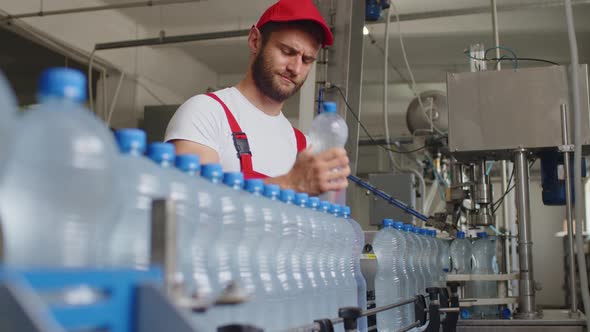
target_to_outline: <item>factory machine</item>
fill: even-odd
[[[573,119],[570,100],[574,89],[578,89],[581,110],[580,135],[583,154],[587,154],[590,141],[588,66],[581,65],[576,68],[580,78],[578,86],[572,87],[568,80],[572,70],[564,65],[514,70],[449,73],[447,78],[448,110],[443,103],[436,111],[445,116],[448,111],[448,144],[433,146],[431,152],[439,157],[435,166],[449,165],[450,183],[446,191],[445,208],[423,223],[447,232],[452,236],[459,230],[488,229],[498,235],[496,250],[499,273],[490,275],[448,274],[447,285],[459,298],[459,307],[464,308],[480,305],[496,305],[513,310],[514,314],[508,319],[459,319],[455,331],[585,331],[586,319],[578,309],[575,288],[569,287],[570,310],[541,310],[536,301],[537,286],[532,263],[535,250],[531,239],[532,227],[537,227],[531,217],[529,192],[530,168],[538,158],[541,162],[543,189],[543,200],[546,205],[565,205],[567,220],[569,270],[567,283],[575,286],[573,212]],[[499,298],[474,299],[465,297],[464,286],[474,280],[497,281]],[[489,170],[489,162],[503,162],[503,196],[494,202]],[[368,281],[370,299],[380,294],[374,294],[373,280],[377,262],[372,258],[369,245],[363,260],[363,270]],[[512,188],[515,188],[516,219],[501,211],[499,205]],[[370,244],[375,232],[366,232],[366,242]],[[410,105],[408,119],[416,120]]]
[[[536,304],[535,298],[536,288],[532,263],[534,251],[531,234],[535,221],[531,220],[529,190],[529,169],[534,160],[540,159],[544,190],[543,197],[546,204],[566,204],[570,250],[569,257],[573,260],[572,182],[573,176],[572,154],[573,128],[571,97],[574,89],[578,89],[580,104],[580,144],[585,153],[590,142],[588,83],[588,69],[585,64],[573,69],[579,72],[580,86],[572,86],[568,80],[569,67],[557,66],[511,70],[448,74],[447,84],[449,121],[448,152],[451,158],[452,183],[447,196],[447,211],[438,215],[433,224],[452,225],[459,228],[478,227],[493,227],[517,236],[515,248],[509,244],[510,237],[504,236],[498,251],[503,273],[489,278],[499,282],[500,298],[492,304],[515,304],[516,310],[513,321],[487,321],[467,320],[460,322],[458,330],[467,331],[478,329],[488,331],[516,329],[535,331],[583,331],[583,321],[573,301],[570,311],[542,311]],[[490,178],[487,172],[487,161],[512,161],[513,165],[508,185],[514,180],[516,202],[516,229],[510,225],[510,217],[505,214],[502,218],[494,213]],[[502,280],[516,280],[516,286],[509,297]],[[457,225],[457,216],[462,208],[467,214],[467,224]],[[517,262],[518,273],[507,273],[510,260]],[[464,281],[470,276],[450,275],[448,281]],[[472,204],[466,207],[466,199]],[[571,279],[576,273],[570,273]]]

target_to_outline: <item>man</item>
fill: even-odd
[[[314,155],[307,144],[305,136],[292,127],[281,111],[286,100],[298,91],[304,82],[322,45],[330,46],[333,42],[333,36],[318,10],[310,0],[280,0],[265,11],[256,25],[252,27],[248,37],[250,53],[249,66],[245,78],[234,87],[217,91],[211,94],[193,96],[176,111],[168,126],[165,139],[175,145],[177,153],[195,153],[199,155],[202,163],[220,162],[225,171],[243,171],[246,178],[264,178],[266,183],[278,184],[282,187],[315,195],[328,191],[344,189],[348,184],[346,179],[350,172],[348,157],[344,149],[336,148]]]

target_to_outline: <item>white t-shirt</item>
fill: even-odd
[[[270,116],[260,110],[247,100],[236,87],[232,87],[214,92],[227,106],[232,113],[241,128],[247,135],[252,157],[254,171],[273,177],[285,174],[289,171],[295,162],[297,151],[296,139],[291,124],[282,113],[276,116]],[[230,129],[225,113],[221,105],[211,97],[204,95],[198,95],[189,99],[179,107],[169,123],[165,135],[165,141],[179,139],[191,141],[205,145],[217,151],[224,171],[240,171],[240,166]]]

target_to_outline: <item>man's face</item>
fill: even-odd
[[[286,28],[272,33],[266,42],[256,56],[252,65],[252,73],[255,84],[262,92],[266,96],[278,102],[283,102],[297,92],[303,84],[315,60],[320,47],[319,43],[308,33],[302,30],[293,28]]]

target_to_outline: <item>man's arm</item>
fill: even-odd
[[[347,178],[350,173],[349,161],[346,151],[342,148],[333,148],[315,155],[308,149],[298,154],[295,164],[287,174],[278,177],[265,179],[265,183],[270,183],[277,184],[284,188],[292,189],[299,192],[305,192],[311,195],[316,195],[330,191],[338,191],[344,189],[348,186],[348,182]]]
[[[341,148],[333,148],[319,154],[315,155],[308,149],[298,154],[295,164],[287,174],[272,178],[265,179],[265,183],[279,184],[283,189],[292,189],[299,192],[305,192],[311,195],[317,195],[329,191],[336,191],[344,189],[348,186],[347,176],[350,174],[349,161],[345,150]],[[219,163],[219,155],[215,150],[205,145],[190,141],[177,139],[169,141],[175,145],[177,154],[198,154],[202,164],[213,163]]]
[[[218,153],[213,149],[205,145],[187,140],[175,139],[168,142],[174,144],[176,150],[176,154],[195,154],[199,155],[201,164],[215,163],[219,163],[220,159]]]

